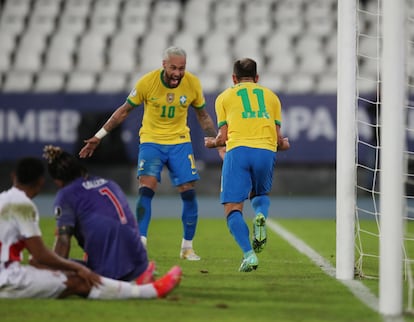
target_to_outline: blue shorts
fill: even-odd
[[[261,195],[268,194],[271,190],[272,186],[273,174],[276,158],[276,153],[270,150],[245,147],[238,147],[231,150],[225,154],[222,171],[221,186],[221,203],[237,203],[242,202],[248,198],[251,191],[254,191],[256,195]]]
[[[164,165],[168,168],[171,181],[174,186],[178,186],[185,183],[199,180],[199,176],[196,167],[193,153],[192,144],[189,142],[180,144],[170,145],[150,143],[143,143],[140,145],[138,157],[138,168],[137,173],[138,177],[144,175],[156,177],[159,183],[161,181],[161,172]]]

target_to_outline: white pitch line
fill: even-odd
[[[267,220],[267,226],[279,235],[300,252],[308,257],[328,275],[336,279],[336,272],[334,267],[324,258],[307,244],[272,220]],[[356,280],[340,280],[336,280],[340,282],[344,285],[360,300],[373,310],[377,312],[379,311],[379,300],[364,284]]]

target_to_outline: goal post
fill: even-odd
[[[403,218],[404,209],[403,204],[404,188],[403,177],[404,169],[405,123],[404,116],[405,94],[405,0],[382,0],[382,33],[383,37],[381,61],[381,148],[380,157],[381,161],[380,200],[380,224],[381,229],[380,238],[380,268],[379,273],[380,279],[379,306],[380,312],[386,315],[400,315],[402,311],[403,251]]]
[[[336,187],[336,279],[353,280],[356,267],[362,277],[366,276],[362,270],[362,262],[371,259],[378,259],[374,274],[379,280],[379,312],[388,316],[397,316],[403,313],[403,265],[414,261],[404,257],[404,226],[407,210],[406,205],[405,178],[408,174],[405,165],[407,120],[406,122],[407,106],[406,52],[407,40],[407,0],[373,0],[367,2],[372,6],[362,5],[360,0],[338,0],[337,85],[337,136]],[[375,119],[372,124],[360,118],[359,101],[376,105]],[[359,148],[367,146],[375,157],[375,165],[366,165],[360,162]],[[360,228],[360,214],[369,215],[371,219],[376,221],[378,231],[367,231]],[[376,91],[376,99],[370,99],[358,90],[364,80],[376,85],[371,90]],[[375,130],[375,143],[365,142],[359,131],[361,124]],[[361,169],[366,170],[373,176],[370,189],[359,183],[359,174]],[[363,241],[362,235],[377,239],[379,246],[377,251],[362,247]],[[373,209],[361,209],[359,194],[369,194],[373,202]],[[367,31],[360,25],[359,14],[369,16],[371,25]],[[364,67],[373,65],[369,63],[373,63],[376,69],[373,74],[364,75]],[[360,39],[371,41],[375,47],[363,47]],[[360,255],[357,264],[355,258],[356,245]],[[409,286],[409,302],[413,287]],[[360,60],[367,64],[360,66]],[[372,261],[369,270],[374,269]],[[376,184],[379,177],[379,190]],[[379,198],[379,211],[376,203]],[[373,34],[364,33],[371,31]]]
[[[337,75],[338,79],[337,86],[337,127],[336,192],[336,278],[344,280],[350,280],[354,278],[354,236],[356,193],[355,191],[356,171],[356,108],[357,104],[356,97],[356,0],[339,0],[337,13],[338,15],[338,26],[337,61],[338,71]]]

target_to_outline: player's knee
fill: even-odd
[[[239,212],[242,213],[243,211],[243,203],[226,203],[224,206],[225,217],[226,215],[227,219],[231,214],[235,212]]]
[[[140,176],[138,179],[139,187],[141,188],[146,187],[154,191],[156,190],[157,186],[157,178],[152,176]]]
[[[179,186],[178,187],[178,191],[181,193],[192,190],[196,189],[195,188],[195,182],[193,181],[191,182],[185,183]]]

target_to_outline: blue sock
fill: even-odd
[[[253,208],[256,215],[259,213],[262,213],[266,219],[268,217],[268,213],[270,205],[270,200],[268,195],[260,195],[252,198],[251,201],[252,208]]]
[[[151,205],[152,199],[155,193],[152,189],[145,187],[140,187],[139,190],[139,197],[137,201],[136,208],[136,217],[141,235],[146,237],[147,235],[149,225],[151,217]]]
[[[252,250],[252,247],[250,243],[249,234],[249,230],[247,225],[244,220],[241,212],[237,210],[233,210],[227,217],[227,225],[229,229],[235,240],[244,253],[246,253]]]
[[[193,188],[192,190],[188,190],[181,193],[181,197],[183,205],[182,213],[183,235],[184,240],[193,240],[195,234],[198,218],[198,206],[195,191]]]

